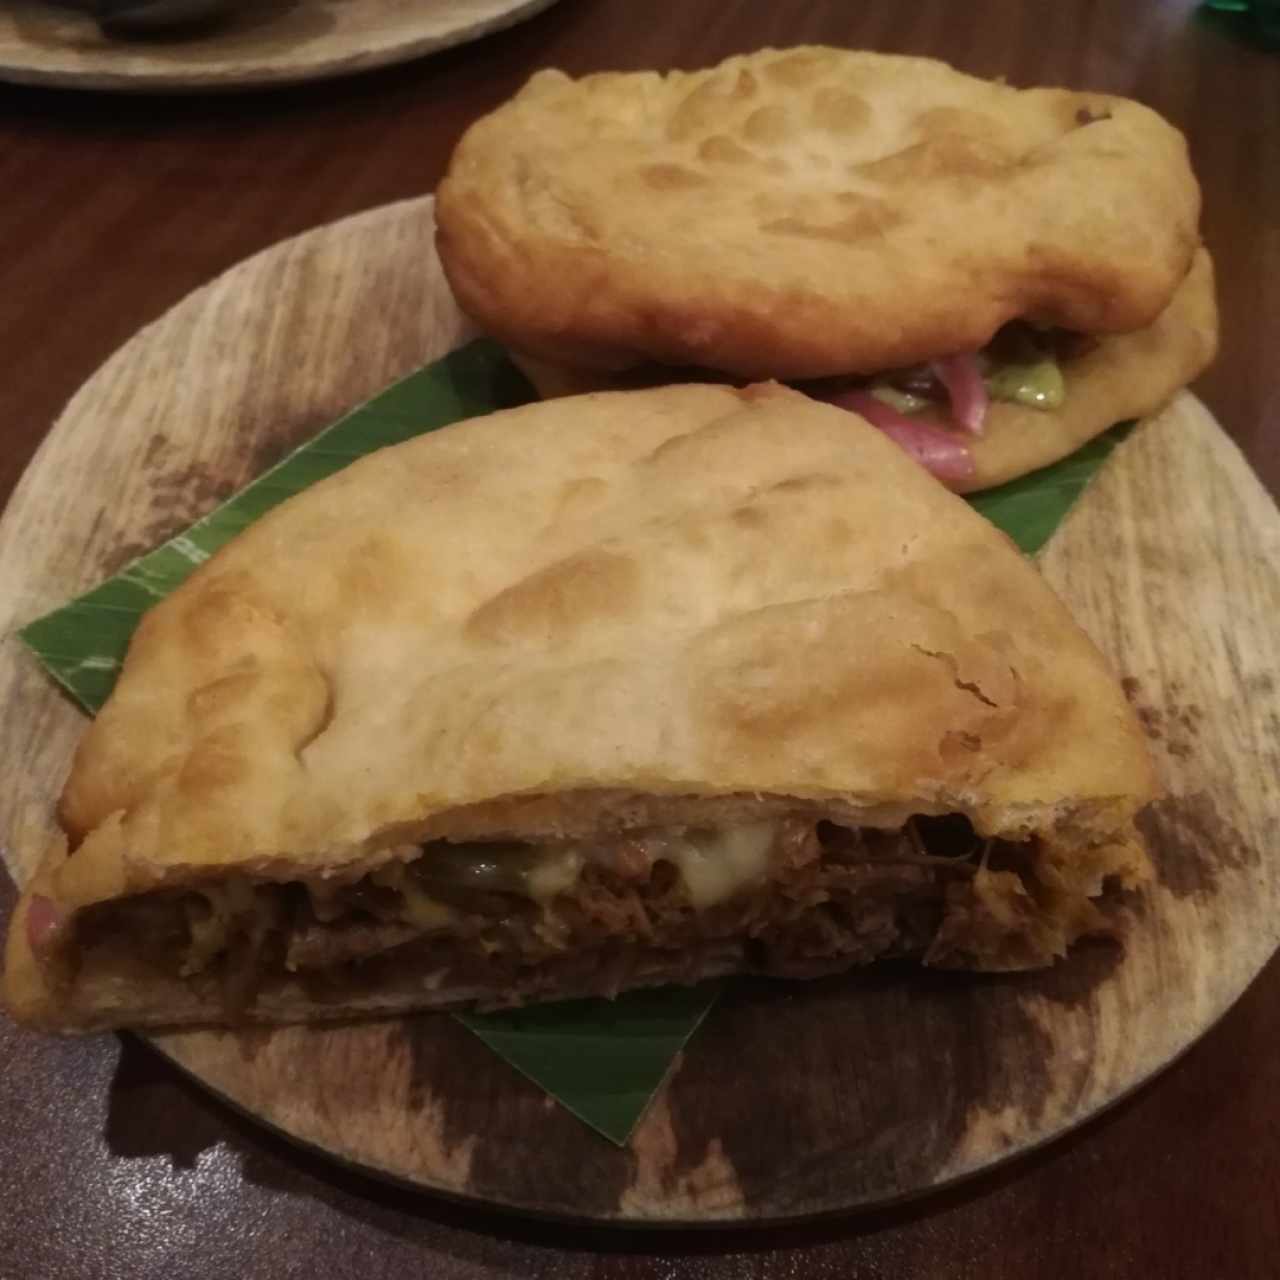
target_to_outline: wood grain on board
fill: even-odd
[[[0,7],[0,80],[51,86],[138,91],[173,90],[201,91],[281,84],[339,76],[407,60],[489,34],[544,9],[555,0],[234,0],[227,18],[205,28],[164,38],[122,39],[104,36],[86,5],[78,8],[74,0],[12,0]]]
[[[1199,403],[1185,393],[1121,447],[1042,556],[1042,568],[1113,662],[1149,733],[1168,794],[1144,819],[1159,878],[1126,905],[1134,920],[1129,945],[1087,944],[1051,972],[1011,977],[922,973],[909,965],[805,984],[739,983],[705,1024],[627,1149],[617,1151],[557,1107],[445,1016],[343,1027],[173,1034],[156,1042],[187,1071],[267,1124],[342,1159],[421,1186],[528,1210],[605,1220],[702,1222],[786,1218],[897,1199],[965,1175],[1054,1137],[1129,1091],[1194,1041],[1240,993],[1280,941],[1280,869],[1272,856],[1280,820],[1280,640],[1280,518],[1247,464]],[[89,586],[185,524],[347,408],[468,335],[431,253],[431,201],[419,199],[371,211],[290,240],[239,265],[136,336],[85,385],[46,440],[0,522],[0,594],[6,638],[0,656],[0,747],[25,765],[10,777],[5,850],[11,871],[24,879],[83,721],[12,638],[11,629]]]

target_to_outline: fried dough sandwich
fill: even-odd
[[[59,807],[61,828],[16,909],[7,943],[6,1002],[19,1020],[50,1029],[332,1018],[458,1005],[507,1005],[746,972],[804,978],[899,955],[941,966],[1002,970],[1049,965],[1081,936],[1113,928],[1100,896],[1147,873],[1133,817],[1154,791],[1140,728],[1100,655],[1014,544],[861,419],[779,386],[685,385],[542,402],[446,428],[363,458],[262,517],[142,618],[113,694],[81,741]]]
[[[864,415],[958,492],[982,489],[1055,461],[1119,421],[1154,412],[1213,359],[1217,334],[1212,265],[1198,235],[1200,197],[1182,134],[1149,108],[1118,96],[1060,89],[1020,89],[966,75],[928,59],[808,47],[734,57],[707,71],[589,75],[577,81],[555,70],[539,71],[514,98],[471,126],[457,148],[437,196],[438,251],[460,306],[514,351],[544,395],[624,383],[669,381],[690,369],[732,380],[779,379]]]

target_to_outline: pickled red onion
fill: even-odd
[[[858,414],[889,437],[946,486],[956,488],[974,475],[974,462],[967,445],[954,433],[917,415],[904,415],[865,390],[855,389],[820,397],[830,403]]]
[[[26,924],[28,941],[33,951],[40,951],[48,948],[57,933],[66,922],[66,917],[61,908],[52,899],[36,893],[31,899],[27,909]]]
[[[975,434],[982,434],[989,403],[988,392],[974,353],[961,353],[932,361],[930,367],[946,389],[950,402],[952,416],[958,425]]]

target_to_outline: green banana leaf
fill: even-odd
[[[619,1146],[624,1144],[679,1053],[707,1015],[724,985],[719,980],[688,988],[674,987],[633,991],[612,1000],[587,999],[486,1014],[461,1013],[454,1015],[496,1053],[558,1100],[570,1112]]]
[[[201,562],[268,510],[365,454],[434,429],[531,399],[533,392],[496,343],[480,339],[411,374],[330,426],[181,534],[137,560],[107,582],[21,629],[20,637],[50,674],[92,716],[110,694],[131,635],[142,613],[177,587]],[[620,1146],[626,1140],[681,1049],[709,1011],[723,984],[709,983],[694,988],[631,992],[614,1001],[584,1000],[495,1014],[457,1016],[486,1044],[581,1119]],[[1100,437],[1063,462],[972,498],[974,506],[1030,555],[1040,549],[1128,427],[1120,427]]]

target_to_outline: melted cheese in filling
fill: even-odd
[[[577,850],[566,847],[553,850],[547,850],[545,856],[526,873],[525,882],[529,896],[539,903],[545,903],[555,896],[570,889],[578,879],[583,866],[583,857]]]
[[[651,861],[665,860],[675,866],[696,911],[718,904],[766,876],[777,829],[773,822],[761,822],[718,829],[655,831],[637,841]],[[509,854],[489,844],[451,845],[448,856],[448,874],[460,887],[489,888],[521,893],[542,905],[573,888],[586,862],[582,850],[572,845],[524,846]]]
[[[718,904],[766,876],[776,833],[775,823],[761,822],[699,832],[687,832],[666,841],[663,855],[678,868],[693,908],[700,910]]]
[[[453,923],[458,914],[450,907],[429,895],[412,877],[403,863],[391,862],[369,874],[374,884],[394,891],[400,895],[403,914],[407,922],[425,931],[444,928]]]
[[[701,911],[720,903],[766,878],[778,828],[772,821],[719,828],[653,832],[638,841],[652,861],[666,860],[676,868],[693,909]],[[570,845],[524,846],[510,859],[490,844],[454,845],[450,857],[450,875],[463,887],[521,892],[543,906],[575,885],[587,861],[581,849]],[[235,926],[242,930],[255,918],[264,925],[270,914],[270,902],[259,898],[253,881],[233,877],[218,885],[204,886],[184,904],[190,943],[180,971],[185,975],[200,971],[228,945]],[[458,922],[459,910],[435,897],[403,861],[395,860],[369,873],[370,882],[399,896],[399,918],[425,932],[447,930]],[[341,897],[348,884],[306,885],[318,923],[336,923],[351,911]]]

